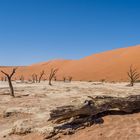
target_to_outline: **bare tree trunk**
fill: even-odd
[[[55,77],[56,73],[58,70],[59,69],[53,69],[52,67],[51,72],[49,76],[49,85],[52,86],[52,83],[51,82],[54,77]]]
[[[63,81],[66,82],[66,77],[63,77]]]
[[[134,83],[140,78],[140,74],[138,73],[136,68],[132,68],[134,67],[131,65],[129,71],[128,70],[127,74],[130,80],[130,86],[134,86]]]
[[[132,80],[131,79],[130,86],[134,86],[134,81]]]
[[[54,80],[55,81],[57,81],[57,77],[55,75]]]
[[[43,70],[40,74],[40,76],[38,82],[40,83],[42,78],[45,73]]]
[[[70,83],[72,81],[72,77],[70,75],[69,80]]]
[[[17,69],[18,68],[14,68],[11,74],[6,73],[3,71],[1,71],[7,78],[10,90],[10,95],[13,97],[15,97],[14,93],[14,89],[12,83],[12,77],[15,73]]]
[[[49,85],[52,86],[51,79],[49,79]]]
[[[11,79],[12,78],[8,77],[8,81],[10,89],[10,94],[13,98],[14,96],[15,98],[14,91]]]

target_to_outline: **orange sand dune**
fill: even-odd
[[[104,79],[107,81],[124,81],[128,80],[127,74],[126,74],[131,64],[138,68],[140,71],[140,45],[139,45],[137,46],[136,46],[125,48],[118,49],[92,55],[79,60],[54,60],[43,63],[35,64],[30,66],[20,67],[18,69],[16,76],[17,80],[22,74],[26,79],[31,79],[31,75],[35,73],[39,75],[39,73],[43,70],[45,70],[46,74],[44,78],[48,77],[51,68],[58,68],[59,70],[57,74],[57,79],[61,80],[64,77],[72,76],[74,80],[81,80],[90,81],[88,80],[96,81]],[[5,70],[9,72],[11,69],[11,67],[0,67],[1,70]],[[0,74],[0,78],[4,75]]]

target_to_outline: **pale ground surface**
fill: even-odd
[[[137,84],[133,87],[129,87],[125,86],[129,83],[115,83],[117,84],[109,83],[104,83],[98,84],[91,82],[75,82],[69,83],[57,82],[53,82],[53,86],[49,86],[47,82],[43,82],[39,84],[32,84],[14,83],[15,91],[16,98],[13,98],[8,95],[8,84],[5,82],[0,82],[0,140],[42,140],[42,137],[35,132],[40,132],[45,126],[49,126],[48,120],[49,116],[49,111],[54,108],[59,106],[66,105],[75,104],[79,102],[83,102],[88,96],[104,95],[121,96],[125,96],[135,94],[140,94],[140,84]],[[104,117],[104,123],[101,125],[94,125],[85,129],[81,130],[75,134],[71,136],[66,136],[61,138],[61,140],[120,140],[140,140],[140,113],[134,113],[136,114],[124,115],[113,115]],[[28,120],[30,123],[34,131],[34,133],[22,136],[14,135],[3,137],[13,128],[13,124],[19,120]],[[14,113],[6,117],[3,118],[4,112],[10,112]]]

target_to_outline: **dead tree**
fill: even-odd
[[[132,65],[131,64],[129,71],[128,70],[127,74],[130,80],[130,86],[134,86],[134,83],[139,79],[140,75],[137,71],[137,69],[135,67],[134,69]]]
[[[79,104],[77,104],[66,106],[57,107],[57,108],[50,111],[50,119],[48,120],[55,122],[53,123],[69,122],[69,119],[73,117],[74,117],[72,121],[74,121],[79,118],[81,118],[81,119],[86,117],[90,117],[106,111],[112,110],[116,110],[121,111],[127,113],[132,113],[132,112],[140,109],[140,95],[132,95],[124,97],[118,97],[108,96],[102,95],[104,96],[97,96],[93,97],[89,96],[88,95],[87,100],[83,101],[83,103],[79,102]],[[75,120],[74,119],[75,117]]]
[[[63,81],[66,82],[66,77],[63,77]]]
[[[57,81],[57,77],[55,75],[54,77],[54,81]]]
[[[71,134],[71,130],[76,131],[77,129],[92,125],[92,124],[96,123],[100,123],[100,119],[102,124],[103,122],[102,116],[104,116],[108,111],[112,111],[112,113],[116,111],[121,112],[128,113],[132,113],[136,111],[140,110],[140,95],[129,95],[131,96],[123,97],[103,96],[97,96],[93,97],[89,96],[88,95],[87,100],[83,101],[83,103],[80,102],[76,104],[58,107],[57,108],[50,111],[50,117],[49,122],[50,120],[53,124],[54,128],[54,133],[50,134],[49,138],[50,137],[52,137],[58,134],[58,133]]]
[[[69,82],[73,81],[72,80],[72,76],[69,76]]]
[[[51,87],[52,83],[51,82],[54,77],[55,77],[58,70],[59,69],[53,69],[52,67],[49,77],[49,84]]]
[[[40,73],[40,74],[38,82],[40,83],[42,78],[45,73],[44,70]]]
[[[70,77],[63,77],[63,81],[66,82],[71,82],[72,80],[72,76],[68,76]]]
[[[13,68],[12,72],[13,73],[9,74],[3,71],[1,71],[7,78],[9,85],[10,91],[10,95],[13,97],[15,97],[14,93],[14,89],[12,83],[12,77],[16,72],[17,68]]]

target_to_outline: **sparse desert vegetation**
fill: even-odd
[[[134,83],[137,82],[137,81],[140,77],[140,73],[138,73],[138,70],[134,67],[132,66],[134,65],[131,65],[128,73],[127,73],[130,80],[130,86],[134,86]]]
[[[1,71],[7,78],[10,90],[10,95],[13,97],[15,97],[14,93],[14,89],[12,83],[12,78],[15,73],[17,69],[18,68],[13,68],[12,72],[10,73],[12,74],[9,74],[5,72],[2,70]]]

